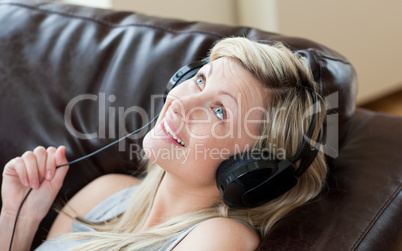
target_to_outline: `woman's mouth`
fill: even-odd
[[[180,139],[179,138],[173,131],[169,126],[167,122],[166,121],[165,119],[163,122],[163,127],[167,135],[171,136],[175,141],[181,145],[181,146],[186,147],[186,144]]]

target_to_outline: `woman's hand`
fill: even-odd
[[[9,161],[4,167],[2,189],[1,189],[3,205],[1,212],[2,216],[14,217],[23,199],[31,187],[33,189],[24,204],[20,213],[25,218],[36,219],[38,223],[42,220],[49,210],[55,198],[63,183],[64,179],[69,167],[65,166],[61,167],[56,170],[56,166],[67,163],[64,145],[57,148],[51,147],[46,149],[43,147],[38,147],[33,151],[27,151],[20,157],[15,158]]]

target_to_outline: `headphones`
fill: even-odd
[[[307,133],[304,138],[299,149],[294,156],[289,159],[280,159],[272,155],[268,150],[260,151],[243,152],[232,156],[222,162],[218,168],[216,174],[216,181],[218,188],[222,194],[224,203],[233,208],[253,208],[264,204],[278,197],[288,191],[296,185],[299,177],[306,171],[316,157],[323,137],[321,128],[317,140],[312,148],[309,142],[312,138],[317,121],[317,95],[314,87],[304,87],[309,89],[313,102],[313,111],[312,118]],[[165,99],[170,90],[194,76],[200,68],[209,62],[208,58],[204,58],[203,60],[194,62],[181,68],[172,76],[167,85],[165,92]],[[298,170],[294,166],[297,161],[301,161]]]

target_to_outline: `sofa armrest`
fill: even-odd
[[[328,178],[327,189],[314,201],[298,209],[282,220],[265,240],[261,247],[262,250],[360,250],[364,251],[387,250],[402,250],[402,151],[402,117],[377,113],[357,108],[345,141],[338,157],[333,163],[333,169]]]

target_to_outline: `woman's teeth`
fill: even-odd
[[[183,141],[182,141],[176,136],[168,125],[166,121],[164,121],[164,128],[166,133],[171,136],[174,140],[183,146],[186,147],[186,146]]]

